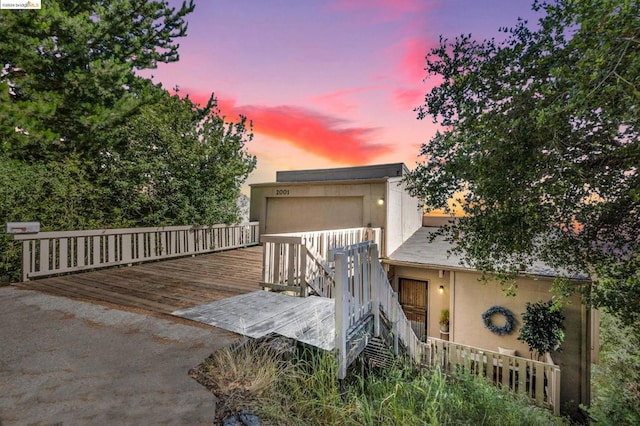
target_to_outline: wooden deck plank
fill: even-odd
[[[333,300],[314,296],[303,298],[263,291],[257,291],[250,293],[202,305],[174,311],[173,315],[210,325],[255,338],[262,337],[274,333],[295,339],[304,343],[327,350],[333,349],[335,345],[335,305]]]
[[[148,300],[134,299],[129,298],[125,295],[95,291],[93,291],[90,287],[78,288],[74,286],[69,286],[67,283],[61,284],[49,281],[46,286],[34,281],[27,289],[39,291],[49,294],[94,302],[104,303],[133,308],[146,310],[158,313],[165,313],[170,312],[171,307],[154,303]],[[21,285],[20,288],[27,288]]]
[[[254,246],[230,251],[167,260],[111,269],[106,269],[48,278],[39,279],[17,284],[20,288],[31,289],[61,296],[117,305],[129,308],[139,308],[163,314],[169,313],[175,310],[252,292],[260,288],[260,280],[262,276],[262,246]]]

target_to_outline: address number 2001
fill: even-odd
[[[288,189],[276,189],[276,195],[290,195],[290,190]]]

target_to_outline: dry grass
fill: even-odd
[[[191,376],[205,386],[215,395],[218,400],[216,412],[219,419],[229,413],[234,413],[244,408],[251,409],[264,405],[267,399],[272,397],[280,377],[291,369],[291,363],[287,361],[287,353],[292,350],[281,338],[267,341],[245,340],[236,345],[221,349],[209,357],[196,369],[190,372]]]

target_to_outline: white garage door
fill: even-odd
[[[363,197],[283,197],[281,198],[267,198],[266,225],[265,233],[280,233],[306,231],[360,227],[364,226],[363,221]]]

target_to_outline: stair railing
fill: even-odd
[[[399,354],[401,344],[412,359],[417,363],[422,363],[422,355],[426,347],[415,334],[398,301],[397,294],[392,288],[378,257],[377,245],[370,242],[357,244],[332,250],[330,257],[335,263],[336,337],[336,347],[338,355],[338,376],[343,379],[346,375],[346,368],[365,347],[352,348],[349,344],[349,337],[357,329],[362,327],[362,322],[373,319],[373,337],[380,337],[381,328],[381,314],[389,321],[394,342],[394,353]]]
[[[262,286],[280,291],[289,291],[304,296],[312,292],[323,297],[333,297],[333,265],[328,260],[329,251],[334,248],[346,246],[369,240],[380,242],[382,233],[380,228],[352,228],[346,229],[307,232],[280,234],[266,234],[261,236],[261,241],[264,246],[263,277]]]

